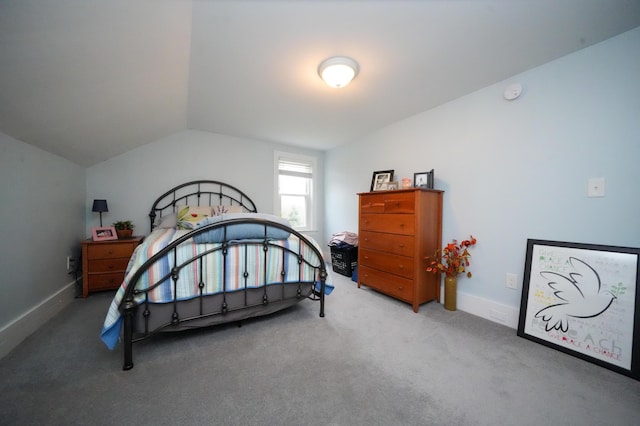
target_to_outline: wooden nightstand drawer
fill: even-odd
[[[411,279],[413,278],[414,263],[413,258],[376,251],[364,249],[360,247],[358,255],[358,261],[359,265],[366,266]]]
[[[89,269],[91,273],[110,272],[123,272],[125,271],[129,261],[128,256],[127,258],[109,259],[97,259],[93,260],[89,259]]]
[[[124,279],[124,272],[118,272],[116,273],[107,273],[91,275],[92,274],[88,275],[88,282],[89,288],[93,291],[106,290],[117,289],[122,283]]]
[[[366,230],[396,234],[413,235],[415,230],[414,215],[404,214],[365,214],[361,216],[360,225],[360,230]]]
[[[97,245],[90,245],[88,248],[88,255],[90,260],[93,259],[116,258],[125,257],[129,258],[133,252],[133,248],[138,244],[133,245],[133,243],[116,244],[112,243],[104,243]]]

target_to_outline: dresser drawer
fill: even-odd
[[[88,246],[88,256],[89,260],[94,259],[115,258],[124,257],[129,258],[131,255],[135,246],[136,245],[131,244],[113,243],[114,244],[107,243],[102,244],[95,244]]]
[[[396,234],[380,233],[369,231],[361,231],[359,235],[358,241],[360,248],[371,249],[406,256],[413,256],[414,250],[414,235],[404,235]]]
[[[399,275],[412,280],[414,273],[414,263],[413,258],[386,253],[378,251],[364,249],[360,246],[359,253],[359,257],[358,261],[360,266],[365,266],[380,270],[382,270],[395,275]]]
[[[116,289],[121,285],[124,279],[124,272],[118,272],[114,273],[90,274],[87,276],[89,288],[93,291],[107,290]]]
[[[388,295],[407,302],[411,302],[413,298],[413,289],[414,285],[413,281],[396,275],[391,274],[364,266],[359,265],[358,274],[359,283],[375,289]]]
[[[413,235],[415,227],[414,222],[414,215],[406,214],[362,214],[360,222],[360,232],[368,230],[373,231],[406,235]]]
[[[368,195],[365,197],[360,197],[360,204],[359,208],[361,213],[384,213],[385,200],[383,194],[379,195]]]
[[[415,209],[415,198],[413,192],[404,192],[402,193],[390,193],[388,197],[385,200],[385,205],[384,209],[385,213],[406,214],[410,214],[414,213]]]
[[[101,259],[89,260],[89,269],[92,273],[113,272],[121,272],[125,271],[129,261],[129,258],[119,258],[115,259]]]
[[[372,194],[360,198],[360,209],[361,213],[394,213],[399,214],[401,213],[410,214],[414,213],[415,198],[413,192],[394,192],[383,192],[379,194]]]

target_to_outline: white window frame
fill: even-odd
[[[279,178],[280,174],[279,165],[281,160],[303,163],[308,165],[312,168],[311,179],[311,187],[310,194],[307,195],[306,208],[307,213],[306,222],[307,226],[293,228],[299,231],[314,231],[316,228],[316,206],[318,183],[319,176],[318,169],[318,161],[316,157],[280,151],[275,151],[274,154],[274,214],[278,216],[282,216],[281,207],[281,198],[279,184]]]

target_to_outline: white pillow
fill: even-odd
[[[201,221],[207,218],[212,216],[212,208],[209,206],[177,206],[177,229],[194,229],[196,223]]]
[[[228,213],[243,213],[244,211],[243,207],[239,205],[218,205],[216,206],[212,206],[212,214],[213,216],[217,216]]]
[[[170,213],[172,214],[165,215],[160,218],[160,222],[159,224],[154,227],[156,228],[176,228],[177,226],[177,214],[175,213]]]

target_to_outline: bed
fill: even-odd
[[[133,344],[161,332],[184,330],[237,321],[270,314],[290,307],[306,299],[319,302],[319,316],[324,318],[325,296],[333,290],[321,250],[317,242],[293,229],[286,220],[272,215],[258,213],[255,204],[244,192],[223,182],[200,180],[178,185],[161,195],[153,204],[149,214],[151,232],[135,250],[129,262],[124,280],[111,303],[101,333],[102,340],[112,351],[122,340],[124,355],[124,371],[133,368]]]

